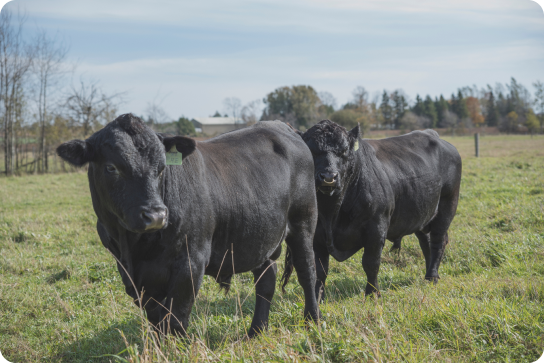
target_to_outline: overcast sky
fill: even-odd
[[[532,91],[532,83],[538,79],[544,81],[544,12],[538,4],[529,0],[237,0],[186,1],[100,0],[85,1],[63,0],[15,0],[4,6],[15,11],[19,7],[27,13],[27,31],[30,35],[38,28],[44,28],[52,35],[57,34],[70,44],[69,59],[78,64],[75,82],[81,77],[98,81],[107,92],[127,91],[126,102],[119,111],[143,114],[149,102],[160,104],[172,118],[208,116],[218,110],[224,113],[223,100],[227,97],[238,97],[245,103],[262,98],[277,87],[304,84],[311,85],[318,91],[328,91],[334,95],[339,106],[351,99],[351,93],[356,86],[363,86],[371,93],[402,88],[413,100],[417,94],[450,95],[460,87],[475,84],[479,86],[504,82],[514,77]]]

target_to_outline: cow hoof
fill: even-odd
[[[371,296],[369,297],[374,297],[378,298],[382,296],[381,295],[379,291],[372,289],[374,290],[369,291],[365,291],[365,297]]]
[[[250,339],[252,339],[258,336],[263,334],[265,330],[261,327],[250,327],[247,334],[240,340],[244,340],[246,341]]]
[[[436,285],[438,281],[439,277],[438,276],[434,277],[427,277],[426,275],[425,280],[426,280],[433,283],[433,285]]]

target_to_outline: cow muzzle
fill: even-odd
[[[165,208],[161,210],[147,211],[141,211],[141,217],[144,222],[145,226],[144,230],[147,232],[150,231],[161,229],[165,226],[168,216],[168,210],[169,209]]]
[[[317,188],[322,194],[332,195],[338,186],[338,172],[333,172],[331,173],[327,172],[322,173],[318,173]]]

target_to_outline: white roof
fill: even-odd
[[[239,118],[229,117],[200,117],[198,118],[193,118],[198,122],[203,125],[231,125],[243,123],[243,120]]]

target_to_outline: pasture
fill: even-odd
[[[0,178],[0,351],[10,362],[156,362],[177,361],[385,362],[389,361],[428,362],[533,362],[544,353],[544,136],[483,136],[480,140],[480,158],[473,157],[474,141],[472,137],[445,138],[458,148],[463,158],[463,177],[458,211],[449,232],[450,240],[440,270],[441,281],[435,286],[424,281],[424,260],[415,236],[404,238],[400,254],[388,252],[391,244],[387,241],[379,276],[381,298],[365,297],[363,293],[366,281],[361,265],[361,251],[342,264],[332,260],[326,288],[327,300],[321,306],[323,319],[319,325],[304,326],[302,290],[294,276],[283,295],[277,287],[270,315],[270,329],[263,336],[251,341],[244,341],[245,330],[249,327],[255,302],[252,273],[236,275],[230,293],[225,296],[211,277],[205,278],[192,314],[188,342],[168,336],[158,345],[140,312],[125,292],[113,258],[102,245],[96,232],[96,217],[92,209],[86,176],[83,172],[7,178]],[[283,270],[283,254],[278,261],[280,274]]]

